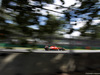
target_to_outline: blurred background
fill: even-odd
[[[99,50],[100,48],[100,5],[100,1],[98,0],[47,0],[0,0],[0,50],[8,50],[6,49],[13,50],[40,50],[44,50],[45,45],[51,46],[64,47],[66,51],[69,50],[71,51],[76,50]],[[31,53],[4,53],[0,52],[0,61],[1,59],[0,66],[1,64],[0,71],[1,75],[8,75],[6,74],[13,75],[43,75],[47,74],[54,75],[76,75],[81,74],[86,75],[84,74],[94,73],[99,74],[100,69],[99,58],[100,57],[99,53],[90,53],[73,54],[75,53],[67,54],[57,54],[50,53],[52,54],[46,53],[48,54],[40,53],[35,53],[37,54]]]

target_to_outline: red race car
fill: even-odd
[[[61,47],[52,46],[48,47],[50,46],[45,46],[45,50],[47,51],[54,50],[59,50],[64,51],[65,49]]]

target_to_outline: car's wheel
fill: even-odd
[[[62,48],[59,50],[63,51],[66,49]]]
[[[47,48],[45,48],[45,51],[49,51],[49,49]]]
[[[59,49],[59,51],[62,51],[62,49]]]

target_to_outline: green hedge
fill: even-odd
[[[44,48],[46,46],[44,45],[37,45],[33,44],[35,45],[31,44],[28,44],[24,46],[13,44],[1,43],[0,42],[0,47],[31,47]],[[75,46],[69,47],[71,46],[60,46],[65,48],[68,49],[86,49],[86,47]],[[96,49],[100,49],[100,47],[90,47],[90,49],[95,50]],[[87,47],[88,47],[88,46],[87,45]]]
[[[0,43],[0,47],[22,47],[19,45],[10,44],[4,43]]]

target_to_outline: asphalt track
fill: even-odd
[[[34,50],[30,51],[26,49],[0,49],[1,54],[3,52],[12,53],[10,54],[6,57],[1,60],[0,69],[0,75],[57,75],[52,73],[56,73],[60,71],[67,73],[65,72],[70,71],[74,71],[76,65],[77,68],[77,72],[78,71],[82,74],[72,74],[75,75],[83,75],[83,74],[85,75],[85,72],[83,73],[79,71],[82,71],[86,70],[86,74],[87,73],[92,73],[88,71],[87,71],[89,68],[93,70],[94,68],[95,72],[94,73],[99,73],[100,72],[100,71],[100,70],[98,70],[99,72],[97,72],[96,68],[97,69],[98,68],[99,69],[100,67],[100,59],[99,61],[100,55],[100,50],[74,50],[58,51],[52,51],[38,50]],[[67,54],[69,53],[82,53],[77,55],[78,54],[73,55]],[[81,54],[83,53],[90,53],[88,54]],[[31,53],[28,52],[33,52]],[[55,53],[60,53],[58,54]],[[61,74],[56,74],[59,75]],[[29,53],[26,53],[27,52]],[[47,73],[49,74],[46,74]]]
[[[56,53],[60,54],[73,53],[100,53],[100,50],[80,50],[82,49],[78,50],[73,50],[59,51],[50,51],[40,50],[36,50],[22,49],[0,49],[0,53],[4,52],[7,53]]]

